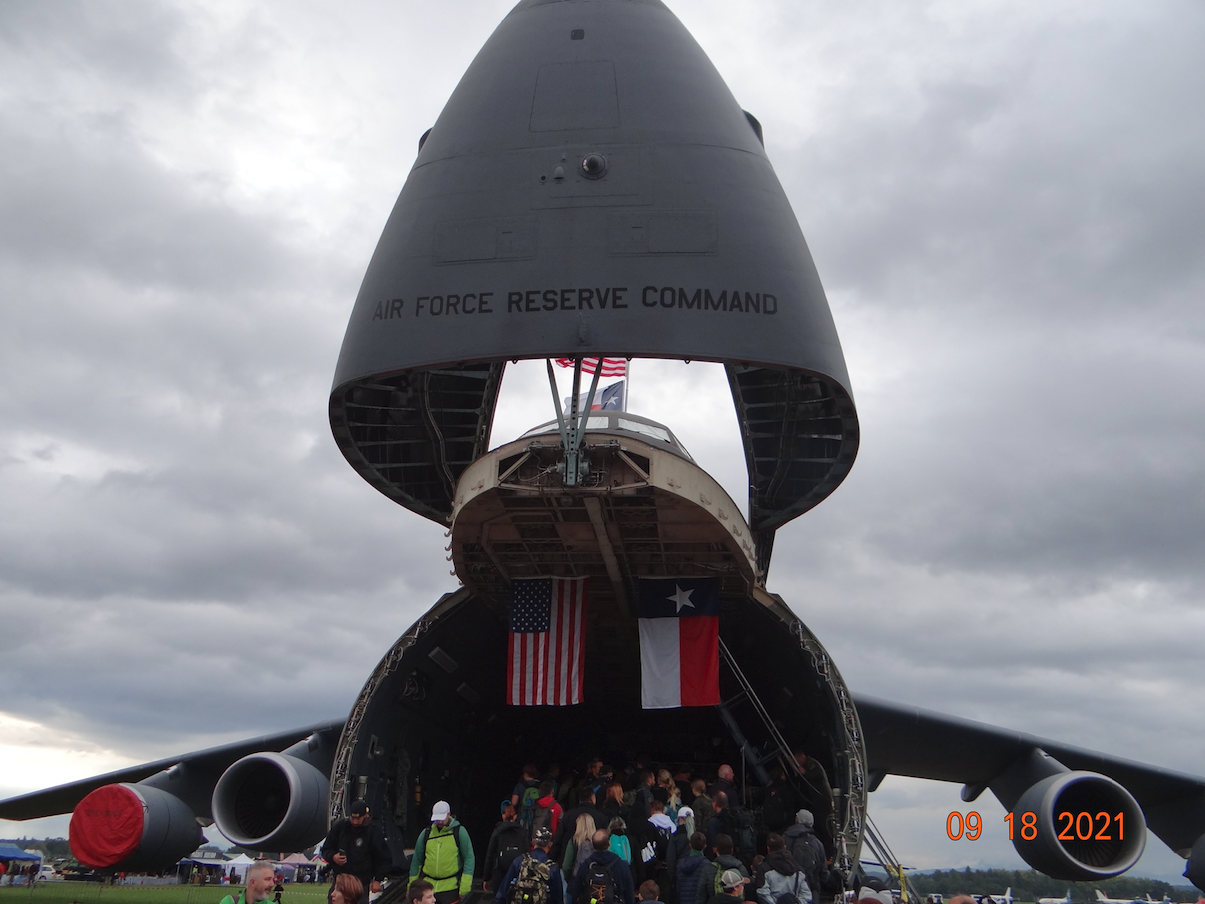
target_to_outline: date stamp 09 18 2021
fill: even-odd
[[[1061,811],[1055,817],[1056,826],[1059,830],[1056,837],[1060,841],[1114,841],[1112,826],[1116,824],[1116,840],[1124,840],[1124,820],[1121,811],[1111,816],[1103,811],[1093,814],[1087,811],[1076,813]],[[962,840],[977,841],[982,835],[984,825],[982,815],[975,810],[964,814],[958,811],[951,811],[946,820],[947,837],[952,841]],[[1038,830],[1036,814],[1030,810],[1020,814],[1019,825],[1014,826],[1014,815],[1011,811],[1003,817],[1008,826],[1008,839],[1013,840],[1017,831],[1022,840],[1031,841],[1037,838]]]

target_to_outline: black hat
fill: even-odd
[[[366,803],[363,799],[356,799],[351,805],[348,812],[350,816],[360,817],[369,815],[369,809]]]

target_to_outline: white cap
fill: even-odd
[[[721,886],[725,889],[736,889],[749,882],[750,879],[743,877],[740,872],[734,869],[726,869],[721,876]]]
[[[447,818],[450,814],[450,807],[447,801],[438,801],[434,806],[432,810],[431,823],[441,822]]]
[[[679,819],[686,818],[693,818],[695,815],[693,810],[689,807],[684,806],[679,810],[677,815]]]

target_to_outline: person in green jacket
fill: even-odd
[[[247,868],[246,874],[246,884],[244,892],[236,897],[232,895],[227,895],[220,904],[258,904],[269,900],[274,884],[274,864],[264,861],[257,861]]]
[[[437,904],[454,904],[471,890],[475,865],[473,847],[467,832],[451,815],[449,803],[440,800],[433,807],[430,826],[418,835],[410,868],[410,880],[423,879],[433,884]]]

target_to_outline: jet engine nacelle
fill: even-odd
[[[233,843],[260,850],[300,850],[321,840],[327,832],[328,777],[307,762],[286,753],[262,752],[244,757],[229,767],[217,782],[212,799],[213,818],[221,833]]]
[[[157,869],[165,863],[173,863],[195,851],[204,841],[200,825],[190,807],[173,794],[148,785],[120,783],[103,786],[89,793],[73,810],[70,825],[70,845],[73,853],[80,862],[90,867],[128,870]]]
[[[1196,841],[1191,849],[1183,876],[1187,878],[1200,890],[1205,890],[1205,835],[1201,835]]]
[[[1099,880],[1123,873],[1137,862],[1145,848],[1146,830],[1144,814],[1135,799],[1123,786],[1103,775],[1080,771],[1068,771],[1048,776],[1029,787],[1011,809],[1013,843],[1020,856],[1033,868],[1057,879],[1079,881]]]

